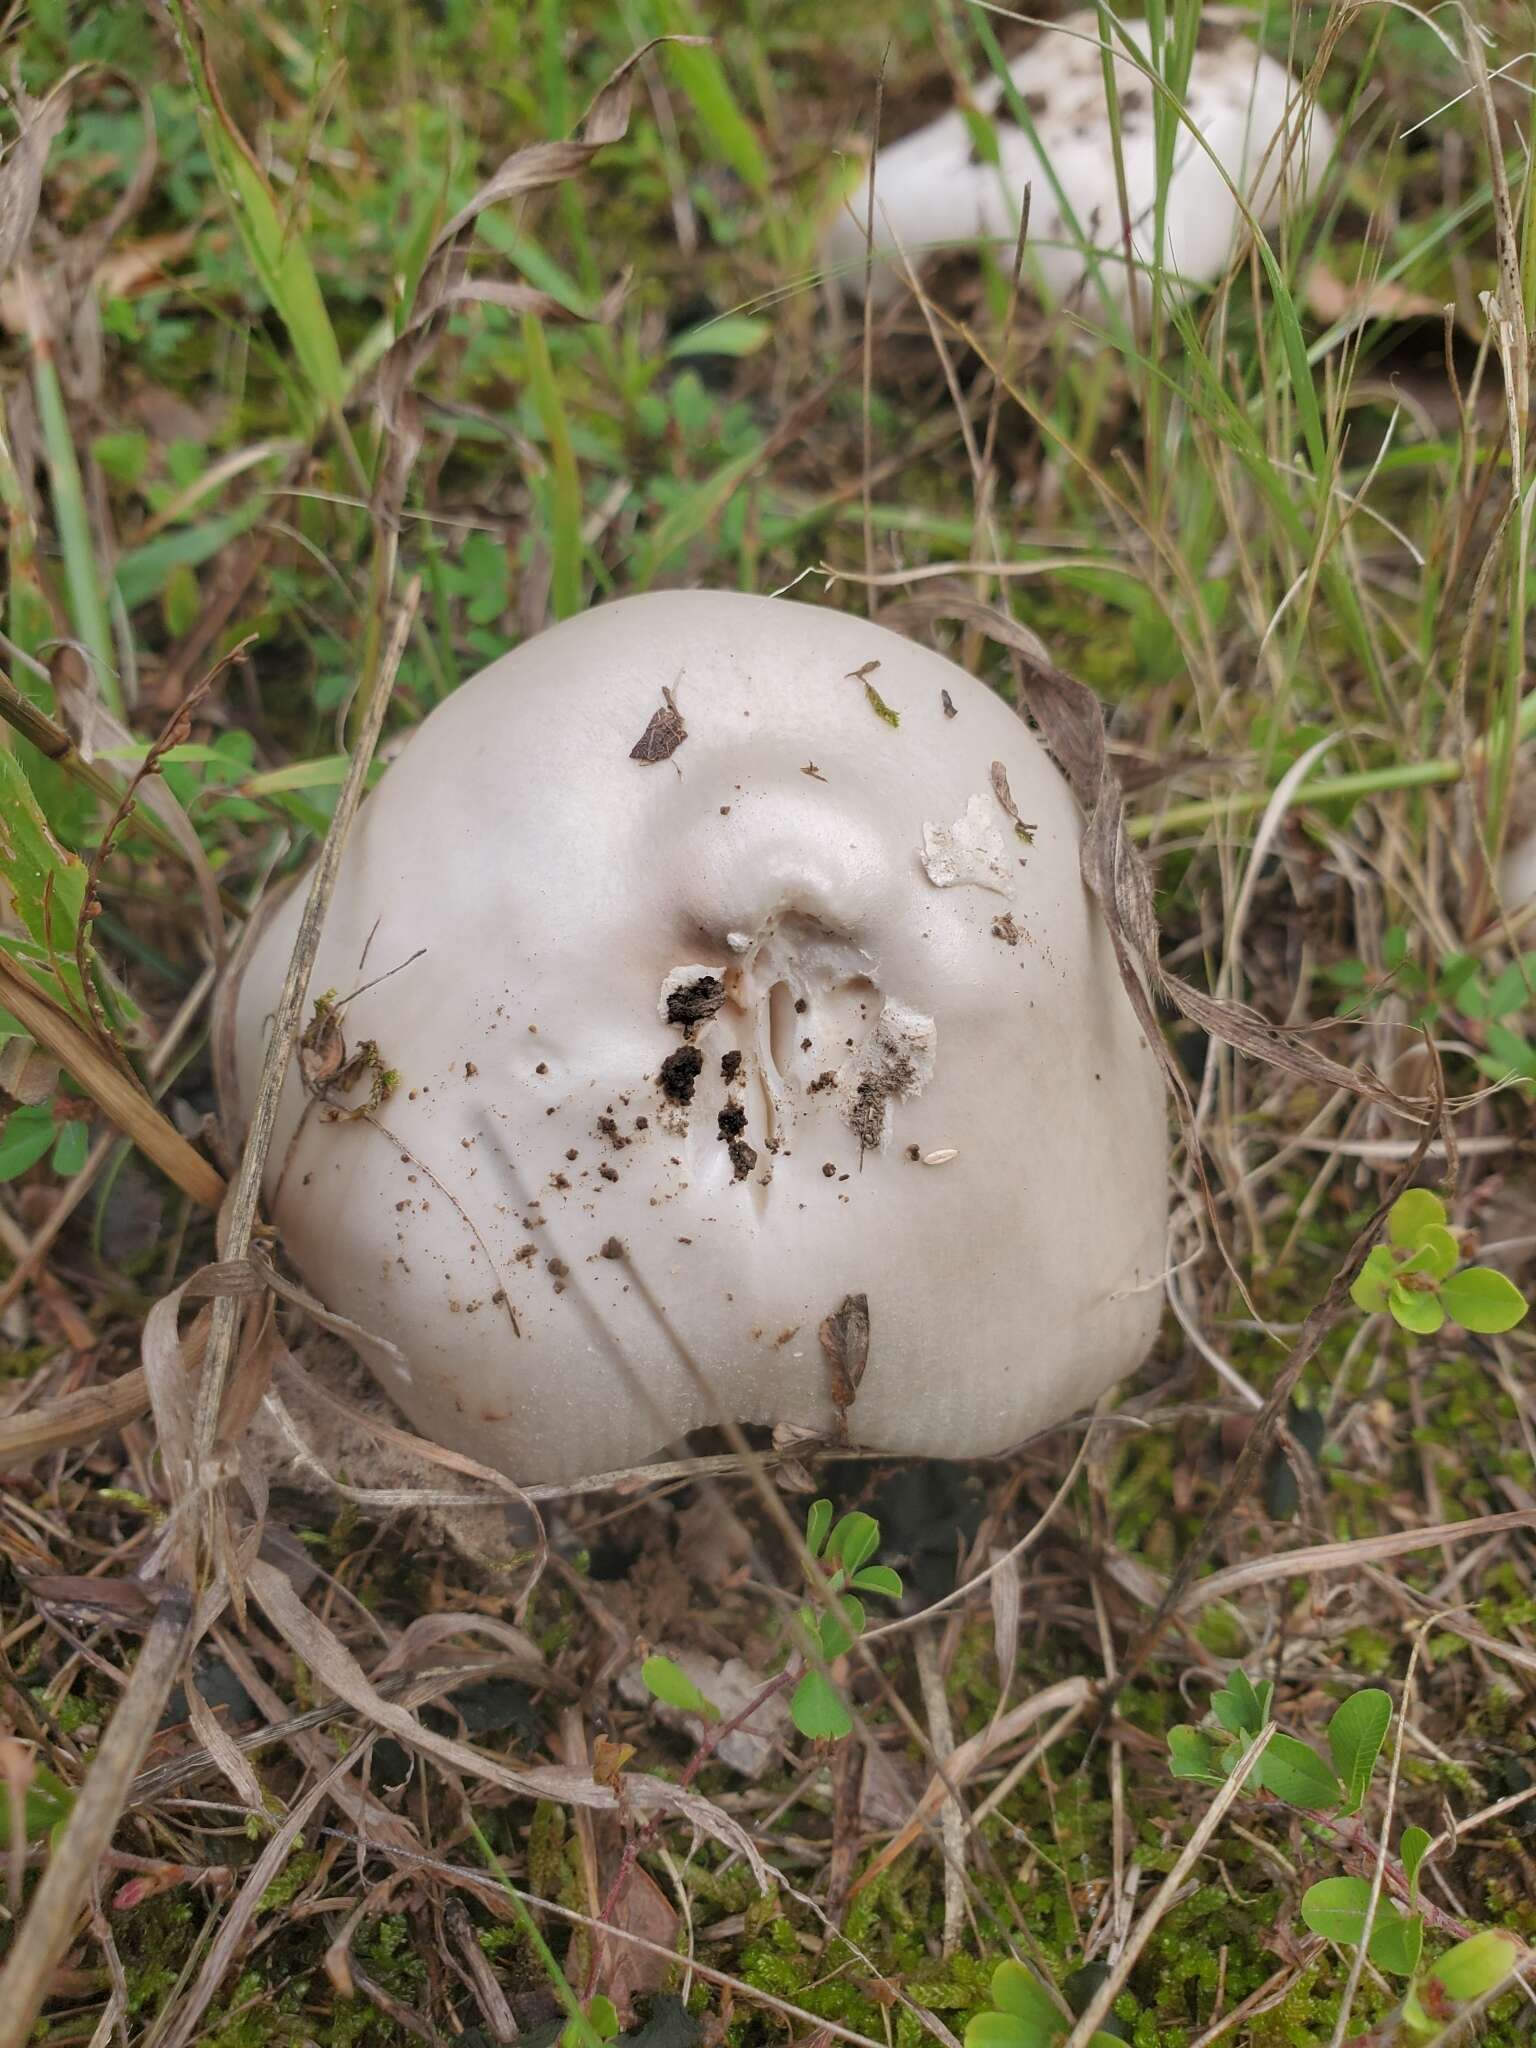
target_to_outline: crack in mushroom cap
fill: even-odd
[[[888,294],[904,275],[903,256],[914,265],[933,251],[984,241],[1013,245],[1024,187],[1033,188],[1025,275],[1037,279],[1047,298],[1101,323],[1105,293],[1123,315],[1131,301],[1113,144],[1096,15],[1085,11],[1048,29],[1009,67],[1012,81],[1034,126],[1033,138],[1015,121],[999,80],[990,77],[973,89],[972,105],[994,121],[1000,162],[982,161],[964,114],[957,109],[879,151],[875,176],[875,289]],[[1171,282],[1209,283],[1226,267],[1244,222],[1231,187],[1235,185],[1261,226],[1271,226],[1313,192],[1333,149],[1333,129],[1286,68],[1239,31],[1203,23],[1182,104],[1166,206],[1164,266]],[[1136,265],[1149,268],[1155,252],[1156,145],[1153,84],[1119,43],[1114,65],[1123,163]],[[869,186],[867,172],[830,222],[823,258],[851,294],[864,290]],[[1122,23],[1125,36],[1145,60],[1151,43],[1146,22]],[[1095,253],[1098,277],[1084,258],[1082,241]]]
[[[372,1038],[399,1085],[373,1114],[334,1121],[288,1076],[265,1191],[288,1253],[321,1299],[399,1349],[364,1355],[420,1431],[530,1482],[632,1466],[718,1417],[826,1432],[838,1425],[817,1329],[846,1297],[868,1297],[871,1341],[847,1435],[875,1449],[960,1456],[998,1452],[1072,1412],[1141,1361],[1158,1321],[1167,1194],[1162,1079],[1117,978],[1108,936],[1078,874],[1081,821],[1064,782],[1021,720],[991,691],[933,652],[835,611],[735,594],[665,592],[604,605],[506,654],[430,713],[360,811],[342,861],[310,991],[365,989],[340,1011],[348,1047]],[[233,997],[238,1090],[249,1105],[300,909],[295,892],[267,920]],[[924,862],[931,828],[982,815],[994,812],[1019,943],[998,941],[998,894],[980,875],[939,887]],[[630,758],[664,685],[686,706],[688,738],[667,761]],[[992,790],[997,760],[1034,836],[1020,843]],[[857,672],[873,659],[895,730],[872,710]]]

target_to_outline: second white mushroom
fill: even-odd
[[[986,241],[1011,254],[1025,185],[1030,186],[1029,273],[1046,296],[1102,323],[1107,305],[1123,315],[1130,305],[1134,278],[1157,262],[1155,83],[1124,53],[1113,64],[1133,262],[1129,265],[1097,15],[1085,11],[1047,30],[1011,67],[1012,81],[1034,128],[1033,137],[1014,118],[998,80],[986,79],[972,94],[972,107],[995,124],[999,162],[989,162],[962,110],[953,111],[879,152],[875,180],[873,236],[877,291],[935,252]],[[1203,23],[1182,105],[1166,201],[1161,262],[1174,286],[1211,282],[1226,268],[1245,222],[1238,193],[1261,225],[1270,227],[1314,190],[1333,148],[1332,126],[1285,67],[1236,30]],[[837,213],[826,238],[822,260],[849,290],[863,292],[869,188],[867,177]],[[1122,33],[1145,59],[1150,41],[1145,22],[1130,21]]]

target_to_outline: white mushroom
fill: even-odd
[[[985,161],[964,113],[956,109],[878,153],[873,234],[879,277],[889,286],[905,258],[913,263],[935,250],[983,241],[1014,245],[1024,187],[1032,187],[1028,248],[1031,270],[1046,296],[1102,320],[1105,293],[1123,315],[1130,299],[1121,204],[1096,15],[1085,11],[1044,32],[1010,68],[1013,82],[1035,127],[1033,140],[1013,119],[998,79],[988,79],[972,93],[972,106],[995,121],[1000,163]],[[1170,278],[1198,284],[1218,278],[1230,258],[1244,221],[1232,185],[1266,227],[1313,191],[1332,149],[1332,126],[1284,68],[1239,32],[1212,25],[1202,28],[1178,119],[1173,166],[1166,197],[1163,265]],[[1124,173],[1136,270],[1150,268],[1155,256],[1156,150],[1153,83],[1129,57],[1117,53],[1114,66]],[[828,229],[823,260],[851,291],[863,291],[869,184],[867,175]],[[1146,22],[1128,21],[1122,33],[1145,57],[1150,45]],[[1084,248],[1097,258],[1097,280]]]
[[[1498,867],[1498,884],[1500,899],[1507,915],[1513,917],[1522,912],[1536,899],[1536,830],[1512,839],[1501,858]]]
[[[1157,1326],[1164,1251],[1166,1138],[1161,1076],[1117,977],[1108,936],[1079,876],[1080,817],[1062,778],[1002,699],[930,650],[831,610],[741,595],[667,592],[601,606],[504,656],[430,714],[361,811],[345,853],[311,991],[336,990],[341,1036],[318,1039],[287,1081],[265,1192],[288,1253],[318,1295],[383,1340],[364,1352],[385,1387],[422,1432],[530,1482],[629,1467],[720,1416],[830,1433],[879,1450],[962,1456],[998,1452],[1079,1408],[1139,1363]],[[234,1000],[238,1087],[249,1104],[300,909],[293,894],[258,935]],[[392,1095],[372,1108],[381,1064],[399,1074]]]

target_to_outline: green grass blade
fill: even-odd
[[[523,334],[530,390],[549,444],[551,472],[550,537],[552,560],[551,604],[557,618],[568,618],[581,608],[583,580],[582,503],[581,485],[568,417],[555,373],[542,323],[532,315],[523,316]]]

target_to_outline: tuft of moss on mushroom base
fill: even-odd
[[[841,613],[745,595],[665,592],[596,608],[502,657],[430,714],[363,807],[345,852],[314,975],[349,1043],[373,1040],[398,1085],[351,1116],[289,1074],[265,1194],[289,1256],[321,1299],[371,1333],[363,1356],[417,1429],[527,1482],[585,1476],[638,1463],[724,1415],[898,1452],[994,1454],[1065,1417],[1140,1363],[1158,1322],[1166,1204],[1166,1131],[1160,1071],[1119,982],[1108,936],[1079,876],[1080,817],[1064,782],[1023,723],[1000,698],[937,654]],[[249,1103],[300,909],[296,894],[278,905],[253,943],[232,998],[237,1093]],[[858,1376],[824,1339],[849,1300],[865,1302]],[[634,752],[664,704],[684,737]]]

